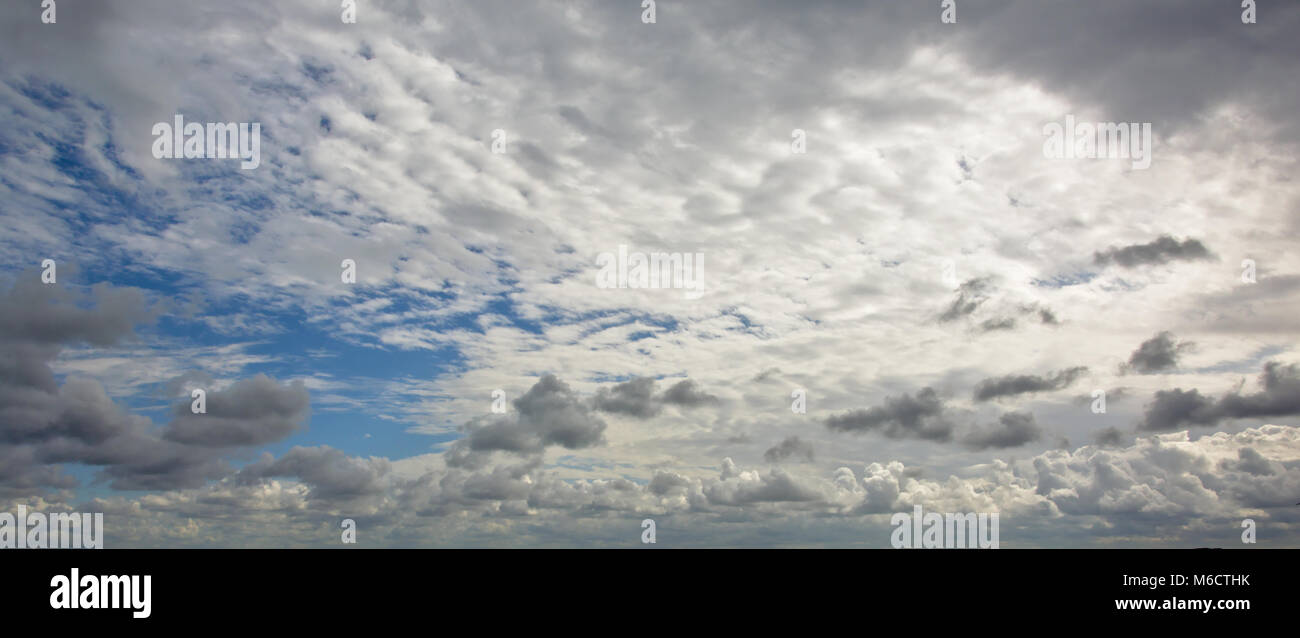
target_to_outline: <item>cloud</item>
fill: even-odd
[[[1132,353],[1127,363],[1127,369],[1131,369],[1143,374],[1151,374],[1178,367],[1178,356],[1195,345],[1190,342],[1175,342],[1173,335],[1166,331],[1158,334],[1144,342]]]
[[[1088,370],[1085,366],[1075,366],[1046,376],[1030,375],[1010,375],[982,380],[975,388],[973,398],[977,401],[986,401],[1000,397],[1057,390],[1068,387]]]
[[[34,275],[19,280],[5,293],[0,311],[0,423],[0,456],[10,461],[0,489],[73,486],[76,482],[59,474],[61,464],[74,463],[100,468],[100,475],[115,489],[166,489],[196,487],[231,472],[220,448],[252,446],[284,438],[308,417],[309,397],[300,382],[285,389],[263,375],[236,384],[208,395],[209,415],[190,415],[188,399],[175,406],[173,421],[158,431],[148,418],[133,415],[115,402],[96,379],[73,374],[60,385],[49,365],[64,348],[83,341],[107,347],[134,337],[134,326],[155,316],[140,291],[98,284],[86,296],[60,284],[40,284]]]
[[[264,479],[278,477],[288,477],[301,481],[310,487],[308,494],[309,500],[326,502],[345,501],[382,494],[386,488],[386,478],[391,469],[391,464],[387,459],[377,458],[368,459],[350,456],[339,450],[325,446],[309,447],[295,446],[278,459],[265,452],[257,462],[244,467],[238,473],[235,479],[244,484],[255,484]]]
[[[190,445],[213,447],[256,446],[280,440],[296,432],[310,416],[310,397],[302,381],[294,381],[285,387],[265,375],[260,374],[251,378],[239,381],[224,389],[206,393],[206,413],[195,414],[188,399],[175,404],[172,411],[173,419],[163,431],[163,439]]]
[[[943,403],[934,390],[928,387],[918,392],[915,397],[908,394],[886,398],[883,405],[865,409],[860,409],[827,418],[825,424],[832,430],[850,432],[878,431],[890,438],[915,438],[938,441],[947,441],[952,437],[953,425],[941,417],[944,410]]]
[[[796,457],[808,462],[814,461],[814,450],[811,444],[803,441],[797,436],[789,436],[776,445],[765,451],[764,459],[770,463],[778,463],[792,457]]]
[[[412,475],[413,464],[354,457],[326,448],[295,448],[276,461],[266,456],[231,478],[198,489],[170,491],[135,500],[115,498],[89,504],[122,522],[108,530],[110,547],[168,544],[193,547],[204,541],[175,532],[195,522],[228,545],[282,544],[286,529],[294,543],[309,546],[338,541],[335,526],[340,513],[364,519],[368,545],[502,545],[623,546],[636,540],[616,530],[650,515],[673,532],[674,546],[713,546],[738,543],[738,535],[760,545],[774,541],[758,532],[802,528],[809,534],[796,543],[833,546],[887,545],[890,514],[919,504],[936,511],[990,511],[1002,514],[1003,541],[1023,547],[1109,546],[1116,542],[1194,546],[1237,542],[1236,535],[1212,531],[1220,525],[1230,530],[1246,515],[1286,531],[1300,477],[1300,428],[1268,425],[1232,434],[1218,433],[1193,439],[1185,432],[1138,438],[1132,445],[1049,450],[1015,464],[1000,460],[967,468],[960,475],[928,480],[896,460],[801,475],[781,468],[759,473],[724,457],[715,473],[693,474],[659,470],[644,486],[624,479],[562,480],[535,461],[475,471],[427,466]],[[781,533],[778,544],[796,540]]]
[[[780,468],[774,468],[766,474],[738,469],[730,458],[725,458],[722,463],[721,480],[706,483],[702,491],[711,504],[737,506],[756,503],[803,502],[822,500],[823,494],[813,487],[800,481]]]
[[[1001,415],[997,425],[974,430],[963,437],[963,443],[974,449],[980,450],[992,448],[998,449],[1016,447],[1038,440],[1042,437],[1042,429],[1036,424],[1033,414],[1025,412],[1012,412]]]
[[[983,277],[968,280],[962,283],[958,290],[956,297],[949,306],[939,317],[939,322],[949,322],[974,313],[988,298],[987,292],[991,289],[992,278],[988,277]]]
[[[1144,431],[1165,431],[1187,426],[1215,426],[1225,419],[1300,416],[1300,367],[1294,364],[1286,365],[1276,362],[1267,362],[1259,378],[1262,391],[1252,394],[1228,393],[1216,400],[1201,394],[1197,389],[1185,390],[1179,388],[1157,391],[1152,402],[1148,407],[1138,428]]]
[[[477,419],[464,426],[466,437],[458,441],[448,450],[449,464],[478,467],[487,461],[483,455],[498,451],[527,455],[539,453],[549,446],[558,446],[570,449],[579,449],[603,444],[606,425],[570,387],[554,375],[548,374],[542,376],[527,392],[513,402],[515,412],[507,416],[488,419]]]
[[[1017,432],[996,418],[970,418],[956,401],[910,419],[904,409],[844,420],[846,432],[813,460],[768,473],[764,447],[790,433],[790,391],[807,389],[812,418],[889,408],[885,396],[925,403],[917,388],[969,387],[1009,372],[1112,367],[1114,354],[1134,348],[1123,328],[1193,330],[1209,361],[1288,360],[1296,354],[1300,7],[1283,2],[1250,28],[1229,28],[1218,0],[1038,4],[1021,0],[974,12],[954,31],[938,23],[932,7],[909,2],[819,3],[815,13],[787,2],[682,4],[676,17],[646,29],[620,3],[475,3],[452,15],[407,3],[369,5],[364,21],[346,26],[317,3],[228,1],[221,10],[183,2],[59,2],[68,24],[31,30],[34,13],[21,3],[0,4],[0,257],[6,274],[73,255],[126,306],[118,311],[62,284],[72,296],[47,308],[7,304],[0,325],[0,497],[74,499],[111,493],[104,501],[122,527],[109,531],[134,544],[243,544],[270,547],[337,541],[334,505],[374,518],[361,519],[369,542],[391,545],[619,545],[630,523],[654,513],[663,530],[660,541],[695,545],[856,545],[910,503],[1007,513],[1006,535],[1031,544],[1175,543],[1212,537],[1215,521],[1294,487],[1294,440],[1264,429],[1208,441],[1149,440],[1042,455],[1044,472],[1001,448],[971,449],[967,438]],[[1044,160],[1040,125],[1072,112],[1078,120],[1151,121],[1158,146],[1150,171],[1111,170],[1128,162]],[[261,121],[262,168],[242,172],[235,162],[171,161],[150,156],[150,125],[183,112],[189,121]],[[598,290],[593,286],[592,257],[625,244],[634,251],[705,252],[707,295],[694,299],[664,290]],[[281,381],[262,407],[217,432],[153,421],[160,389],[172,403],[190,382],[219,393],[264,370]],[[572,384],[574,406],[484,417],[484,389],[528,388],[554,369]],[[1100,421],[1142,418],[1127,404],[1104,419],[1076,406],[1039,405],[1035,413],[1051,437],[1089,441]],[[1182,388],[1202,388],[1184,428],[1223,412],[1216,368],[1179,369]],[[358,428],[305,428],[274,397],[292,399],[294,382],[311,390],[312,410]],[[264,476],[232,476],[258,449],[224,445],[271,440],[284,462]],[[592,380],[642,376],[663,382],[647,394]],[[1272,520],[1266,541],[1295,544],[1300,527]],[[934,265],[950,262],[965,283],[955,293]],[[339,260],[359,264],[356,285],[339,285]],[[1238,258],[1258,261],[1258,284],[1239,279]],[[807,153],[788,153],[792,127],[807,131]],[[752,65],[752,52],[780,42],[782,54]],[[489,132],[507,131],[507,153],[493,154]],[[86,467],[109,485],[78,491]],[[371,464],[375,450],[388,450],[386,472]],[[545,68],[519,63],[545,51]],[[113,494],[112,488],[147,489],[147,494]]]
[[[656,415],[662,410],[662,403],[654,400],[655,379],[647,377],[640,377],[617,385],[612,388],[601,388],[594,399],[594,406],[601,411],[624,414],[641,418],[648,418]]]
[[[609,388],[600,388],[593,399],[593,406],[600,411],[623,414],[643,419],[657,416],[665,405],[676,405],[684,407],[694,407],[716,402],[717,398],[703,391],[693,380],[685,379],[671,386],[660,395],[654,393],[656,383],[655,379],[648,377],[639,377]]]
[[[667,404],[689,407],[699,406],[717,402],[718,398],[707,393],[694,380],[685,379],[670,387],[662,396],[662,401]]]
[[[1106,250],[1094,253],[1094,263],[1103,267],[1112,264],[1116,264],[1125,268],[1132,268],[1143,265],[1164,264],[1173,261],[1185,261],[1208,260],[1213,258],[1207,248],[1198,240],[1189,238],[1181,242],[1168,235],[1163,235],[1152,242],[1119,247],[1112,246]]]
[[[1097,432],[1095,436],[1095,440],[1098,445],[1104,447],[1118,447],[1122,441],[1123,435],[1119,429],[1112,426],[1103,429]]]

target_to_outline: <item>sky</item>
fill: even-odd
[[[38,2],[4,3],[0,18],[0,510],[104,512],[106,547],[342,547],[341,521],[354,520],[358,547],[642,547],[642,520],[656,521],[656,547],[889,547],[893,512],[998,513],[1002,547],[1242,547],[1243,520],[1254,521],[1259,546],[1300,545],[1300,277],[1297,145],[1300,140],[1300,4],[1260,0],[1252,23],[1236,1],[955,0],[949,21],[940,2],[657,1],[595,1],[355,2],[322,1],[188,3],[59,1],[49,24]],[[157,157],[156,123],[258,123],[260,160]],[[1048,151],[1049,130],[1077,122],[1150,127],[1149,166],[1125,157],[1057,157]],[[618,254],[672,254],[694,267],[674,284],[619,287]],[[205,412],[194,413],[193,390],[204,391]]]

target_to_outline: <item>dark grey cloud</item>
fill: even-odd
[[[640,377],[619,384],[611,388],[600,388],[593,401],[596,409],[607,412],[624,414],[641,418],[648,418],[656,415],[662,410],[662,404],[654,399],[655,379],[648,377]]]
[[[1098,445],[1105,447],[1118,447],[1122,442],[1123,434],[1118,428],[1112,427],[1108,427],[1097,432],[1095,436],[1095,440]]]
[[[973,430],[963,437],[963,443],[973,449],[980,450],[992,448],[999,449],[1017,447],[1040,439],[1043,433],[1030,412],[1011,412],[1002,415],[997,424]]]
[[[764,458],[768,463],[779,463],[789,458],[794,457],[810,462],[814,460],[814,450],[811,444],[803,441],[797,436],[791,436],[784,439],[780,443],[765,451]]]
[[[1127,268],[1131,268],[1142,265],[1161,264],[1177,261],[1207,260],[1212,258],[1211,252],[1198,240],[1189,238],[1181,242],[1170,236],[1164,235],[1151,242],[1120,247],[1113,247],[1094,253],[1094,261],[1099,267],[1114,264]]]
[[[986,401],[999,397],[1057,390],[1068,387],[1089,369],[1080,366],[1061,370],[1045,376],[1031,375],[1010,375],[982,380],[975,388],[973,398],[977,401]]]
[[[1017,324],[1017,320],[1013,317],[1003,317],[1001,318],[992,318],[981,322],[980,327],[981,331],[986,332],[990,332],[1002,330],[1011,330],[1015,328]]]
[[[612,387],[599,389],[593,400],[593,406],[600,411],[623,414],[639,418],[648,418],[658,415],[665,405],[675,405],[683,407],[694,407],[716,402],[717,398],[703,391],[694,380],[686,379],[671,386],[661,394],[655,395],[656,379],[645,377],[638,377]]]
[[[949,306],[939,317],[939,322],[948,322],[972,314],[988,298],[987,294],[991,287],[992,278],[988,277],[969,279],[962,283],[958,290],[956,297]]]
[[[662,401],[667,404],[689,407],[698,406],[717,402],[717,398],[707,393],[693,380],[685,379],[675,384],[663,393]]]
[[[134,336],[134,326],[153,319],[155,314],[138,290],[100,285],[83,294],[63,284],[42,284],[34,272],[17,280],[0,303],[0,438],[0,457],[6,460],[5,472],[0,472],[0,489],[72,486],[77,482],[61,474],[62,464],[81,464],[99,468],[99,477],[115,489],[143,490],[195,487],[229,474],[232,468],[213,445],[251,445],[281,438],[307,416],[307,394],[300,384],[284,393],[266,377],[235,384],[230,391],[208,394],[211,421],[189,422],[189,400],[183,402],[185,413],[159,432],[150,419],[132,414],[114,402],[96,379],[73,375],[59,384],[49,365],[65,346],[83,343],[101,346],[113,346]]]
[[[63,284],[42,284],[36,271],[21,273],[5,296],[3,309],[0,313],[0,342],[36,345],[59,346],[81,342],[99,346],[111,345],[134,335],[134,326],[150,321],[156,314],[148,308],[142,291],[132,288],[114,287],[103,284],[92,286],[89,295],[80,294]],[[60,272],[60,280],[68,278],[71,272]]]
[[[1213,426],[1226,419],[1279,417],[1300,415],[1300,367],[1269,361],[1258,379],[1263,390],[1253,394],[1229,393],[1216,400],[1201,394],[1198,390],[1177,389],[1157,391],[1139,426],[1142,431],[1165,431],[1190,426]]]
[[[912,438],[940,441],[947,441],[952,437],[953,424],[943,418],[944,406],[936,391],[928,387],[918,392],[915,397],[908,394],[886,398],[883,405],[870,408],[854,410],[841,415],[829,417],[825,422],[831,430],[854,432],[878,431],[888,437],[897,439]]]
[[[1244,472],[1256,476],[1267,476],[1280,475],[1286,472],[1286,468],[1283,464],[1265,457],[1252,447],[1243,447],[1238,449],[1238,458],[1234,460],[1225,460],[1220,463],[1221,468],[1232,471]]]
[[[254,446],[281,440],[298,430],[310,415],[310,397],[303,383],[297,380],[285,386],[264,375],[260,374],[251,378],[239,381],[222,390],[206,392],[206,413],[196,414],[192,412],[190,399],[183,399],[172,408],[173,419],[164,430],[162,438],[184,444],[208,447],[231,447]]]
[[[1143,374],[1150,374],[1172,369],[1177,367],[1180,354],[1193,347],[1192,342],[1176,342],[1174,337],[1170,332],[1166,331],[1157,334],[1141,344],[1131,355],[1125,368]]]
[[[562,381],[553,375],[547,374],[540,378],[529,391],[513,402],[515,412],[509,415],[487,419],[476,419],[462,427],[467,436],[453,444],[448,453],[448,463],[453,466],[480,467],[486,462],[485,454],[498,451],[527,455],[539,453],[550,445],[576,449],[603,444],[606,423],[592,412],[592,408]]]

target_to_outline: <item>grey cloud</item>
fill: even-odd
[[[791,436],[784,439],[780,443],[765,451],[764,458],[768,463],[778,463],[792,457],[796,457],[808,462],[814,461],[814,450],[811,444],[803,441],[797,436]]]
[[[1181,242],[1168,235],[1164,235],[1151,242],[1120,247],[1113,247],[1094,253],[1094,262],[1099,266],[1106,266],[1113,263],[1126,268],[1131,268],[1142,265],[1161,264],[1177,261],[1207,260],[1212,258],[1211,252],[1198,240],[1189,238]]]
[[[1108,427],[1097,432],[1095,436],[1095,440],[1098,445],[1105,447],[1116,447],[1121,444],[1123,435],[1119,429],[1114,427]]]
[[[763,475],[752,473],[740,473],[731,458],[724,459],[721,475],[722,480],[707,484],[704,488],[704,493],[710,502],[721,505],[741,505],[753,503],[761,503],[815,501],[821,499],[821,494],[814,488],[801,482],[780,468],[776,468]]]
[[[255,446],[280,440],[295,432],[309,416],[310,397],[302,381],[296,381],[284,386],[264,375],[260,374],[240,381],[223,390],[208,392],[206,396],[206,413],[194,414],[191,409],[191,400],[185,399],[174,405],[172,422],[164,429],[163,437],[168,440],[191,445],[217,447]]]
[[[1042,430],[1037,424],[1032,414],[1025,412],[1012,412],[1001,415],[998,424],[972,431],[963,438],[963,443],[975,450],[994,448],[998,449],[1016,447],[1038,440],[1042,437]]]
[[[1015,328],[1017,324],[1017,320],[1013,317],[1004,317],[1002,318],[990,319],[983,321],[980,325],[980,329],[985,332],[990,332],[1002,330],[1011,330]]]
[[[654,400],[655,379],[648,377],[640,377],[619,384],[610,389],[601,387],[594,399],[594,404],[597,409],[607,412],[619,413],[646,419],[656,415],[662,410],[662,403]]]
[[[947,441],[952,437],[953,425],[942,417],[944,406],[934,389],[926,387],[914,396],[908,394],[886,398],[883,405],[867,409],[860,409],[827,418],[825,423],[832,430],[852,432],[879,431],[888,437],[897,439],[912,438],[941,441]]]
[[[688,379],[683,380],[671,386],[661,394],[655,395],[656,380],[648,377],[638,377],[610,388],[600,388],[593,400],[593,404],[596,409],[606,412],[624,414],[639,418],[649,418],[657,415],[661,412],[664,405],[675,405],[685,407],[694,407],[716,402],[717,398],[701,390],[695,381]]]
[[[1294,364],[1285,366],[1277,362],[1268,362],[1259,378],[1262,391],[1252,394],[1230,393],[1216,400],[1201,394],[1198,390],[1177,389],[1157,391],[1139,426],[1142,431],[1165,431],[1187,426],[1213,426],[1226,419],[1275,417],[1300,415],[1300,367]]]
[[[1243,447],[1238,449],[1238,458],[1234,460],[1225,460],[1220,464],[1223,469],[1242,472],[1257,476],[1270,476],[1283,474],[1287,471],[1285,465],[1267,458],[1255,449],[1251,447]]]
[[[0,311],[0,415],[0,457],[7,460],[5,472],[0,472],[1,487],[68,487],[76,482],[59,474],[60,464],[81,464],[99,468],[98,476],[114,488],[130,490],[192,488],[227,475],[231,469],[218,451],[190,443],[203,442],[211,433],[186,428],[176,421],[162,430],[164,434],[189,433],[176,438],[161,437],[149,419],[131,414],[113,401],[98,381],[84,376],[71,375],[60,386],[49,365],[65,345],[83,342],[104,346],[115,344],[134,335],[133,326],[154,317],[140,291],[96,285],[86,299],[62,284],[43,285],[34,274],[22,278],[5,294]],[[279,432],[279,423],[256,419],[263,394],[238,392],[230,406],[219,392],[214,406],[229,413],[226,419],[208,423],[247,431],[249,442],[263,441],[264,431]],[[306,392],[300,388],[290,404],[271,404],[305,416]],[[260,387],[260,380],[237,387]]]
[[[1152,374],[1177,367],[1179,355],[1194,346],[1191,342],[1176,342],[1171,332],[1165,331],[1154,336],[1141,344],[1131,355],[1127,363],[1127,368],[1142,374]]]
[[[950,305],[939,317],[939,322],[948,322],[972,314],[981,304],[987,300],[987,293],[991,287],[991,277],[969,279],[960,285],[956,297]]]
[[[91,308],[78,306],[79,296],[62,284],[42,284],[37,272],[27,271],[19,276],[4,299],[4,310],[0,314],[0,341],[36,345],[61,345],[79,342],[100,346],[111,345],[134,334],[134,326],[149,321],[154,315],[148,308],[142,292],[138,289],[113,287],[101,284],[91,287]],[[60,280],[71,274],[60,272]]]
[[[1089,369],[1080,366],[1062,370],[1046,376],[1030,375],[1010,375],[982,380],[975,388],[973,398],[977,401],[986,401],[1000,397],[1057,390],[1068,387]]]
[[[566,384],[553,375],[547,374],[540,378],[528,392],[514,401],[515,413],[487,420],[478,419],[465,425],[466,437],[456,442],[448,452],[448,463],[454,466],[481,467],[486,461],[482,454],[498,451],[528,455],[538,453],[552,445],[575,449],[603,444],[606,425]]]
[[[682,488],[688,488],[692,483],[689,479],[673,472],[656,471],[648,486],[649,490],[656,495],[661,496]]]
[[[669,404],[690,407],[703,405],[716,402],[717,398],[702,390],[694,380],[686,379],[675,384],[663,393],[662,402]]]
[[[329,446],[309,447],[296,446],[277,459],[266,453],[259,461],[240,470],[237,477],[241,483],[248,484],[264,478],[279,477],[290,477],[300,480],[311,488],[310,498],[314,500],[347,500],[382,493],[385,488],[385,477],[391,469],[388,459],[353,457]]]

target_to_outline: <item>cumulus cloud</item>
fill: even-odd
[[[295,448],[279,459],[264,458],[233,477],[202,488],[161,493],[132,506],[122,499],[99,500],[93,505],[133,523],[108,530],[112,546],[159,543],[193,546],[198,539],[176,534],[178,516],[215,529],[230,525],[230,512],[246,512],[238,522],[253,546],[264,528],[290,528],[307,540],[331,534],[340,511],[365,514],[369,543],[407,545],[428,534],[449,544],[541,542],[576,546],[569,524],[596,530],[624,526],[649,514],[672,525],[677,544],[710,546],[718,535],[745,535],[745,531],[802,526],[813,534],[803,542],[836,546],[889,543],[888,515],[919,504],[933,511],[1000,512],[1003,542],[1013,546],[1104,546],[1119,539],[1149,538],[1149,543],[1224,544],[1236,536],[1213,536],[1218,522],[1230,530],[1247,513],[1284,531],[1300,478],[1300,428],[1269,425],[1232,434],[1219,433],[1194,439],[1184,432],[1137,438],[1133,445],[1050,450],[1015,464],[999,461],[965,469],[961,477],[927,480],[898,461],[874,462],[860,468],[840,467],[826,474],[798,474],[779,468],[760,473],[724,457],[714,473],[694,474],[660,471],[645,485],[621,479],[563,481],[538,463],[503,464],[489,469],[427,468],[413,475],[395,463],[349,456],[327,448]],[[628,542],[614,535],[599,544],[619,545]]]

